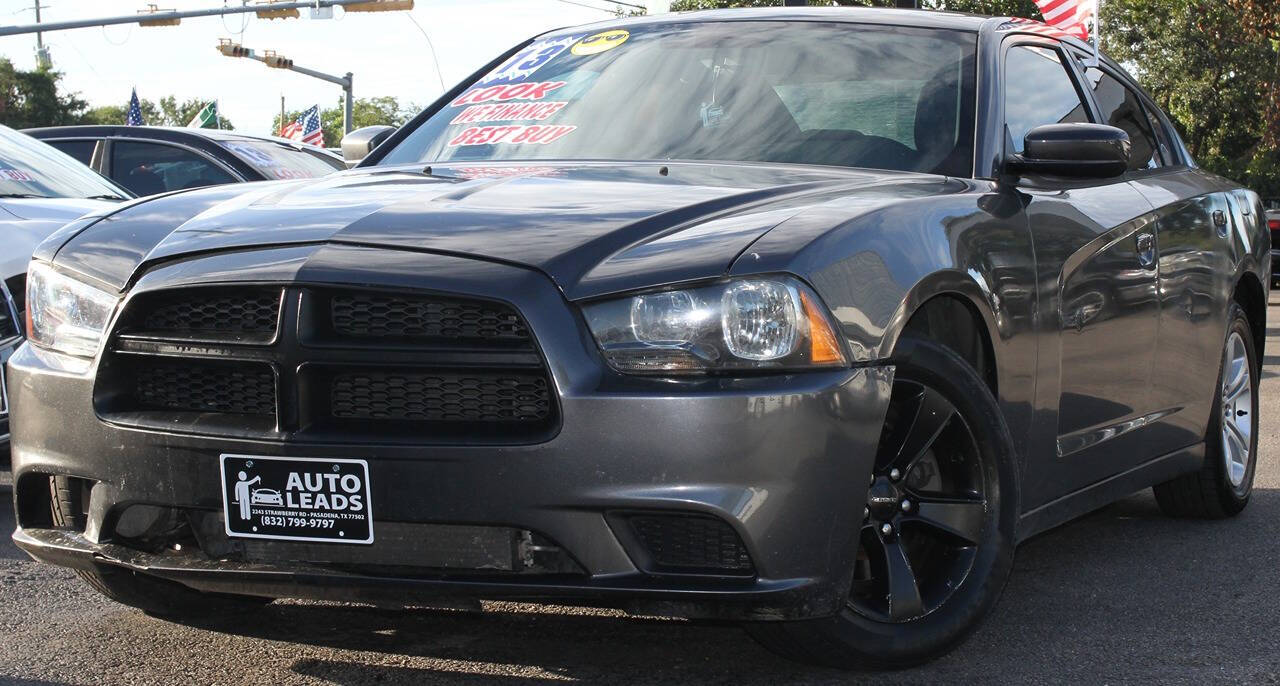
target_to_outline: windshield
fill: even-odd
[[[672,24],[556,35],[533,42],[431,116],[382,159],[381,164],[553,159],[704,160],[777,162],[864,167],[970,176],[972,167],[976,34],[963,32],[838,23],[794,22],[712,22]]]
[[[313,152],[270,141],[238,140],[219,141],[223,146],[263,175],[266,179],[293,179],[323,176],[345,168],[344,162],[326,153]]]
[[[129,197],[127,193],[73,158],[45,143],[0,125],[0,197],[90,198],[111,197],[123,199]]]

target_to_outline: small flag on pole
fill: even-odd
[[[1092,14],[1092,3],[1087,0],[1033,0],[1043,15],[1045,23],[1067,34],[1085,41],[1089,40],[1089,30],[1087,23]]]
[[[323,133],[317,104],[299,114],[296,120],[283,127],[281,133],[282,137],[317,146],[323,146]]]
[[[126,124],[130,126],[140,126],[144,125],[138,97],[136,93],[136,88],[133,88],[128,110]]]
[[[218,128],[218,122],[217,102],[213,101],[201,109],[188,124],[187,126],[191,128]]]

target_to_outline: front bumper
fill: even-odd
[[[872,367],[748,379],[722,379],[678,384],[654,379],[618,379],[602,366],[582,326],[551,283],[525,270],[455,258],[416,255],[413,266],[398,271],[394,252],[365,250],[359,259],[395,285],[495,296],[514,304],[526,318],[548,361],[561,407],[561,427],[553,438],[533,445],[361,445],[226,438],[114,426],[98,418],[91,403],[94,377],[54,371],[38,352],[24,346],[9,363],[9,391],[13,406],[13,464],[18,525],[13,541],[37,560],[74,567],[118,566],[169,579],[200,590],[272,596],[381,601],[437,597],[602,603],[638,612],[733,619],[780,619],[830,615],[839,608],[850,585],[868,475],[871,471],[891,385],[891,368]],[[144,550],[115,535],[120,514],[134,504],[170,508],[203,522],[221,522],[220,453],[287,457],[362,458],[369,460],[376,542],[369,546],[219,541],[220,549]],[[727,523],[738,534],[754,565],[750,576],[666,573],[647,568],[634,540],[619,529],[618,514],[634,512],[709,515]],[[486,569],[450,569],[414,560],[432,558],[433,534],[439,526],[510,527],[553,541],[574,564],[555,573],[512,574]],[[84,531],[54,530],[45,516],[49,475],[73,476],[91,485]],[[153,283],[173,284],[200,273],[186,262],[174,272],[148,276]],[[455,278],[461,269],[484,272],[472,280]],[[439,260],[448,269],[422,269],[423,261]],[[321,249],[329,263],[342,248]],[[278,270],[280,255],[261,257]],[[314,264],[318,255],[306,254],[298,262]],[[345,274],[368,284],[369,274]],[[254,279],[252,265],[240,270]]]

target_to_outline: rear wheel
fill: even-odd
[[[935,658],[961,644],[995,604],[1012,568],[1016,514],[1016,475],[1012,444],[994,396],[973,368],[950,349],[922,340],[904,339],[899,343],[894,384],[874,470],[868,487],[863,525],[855,543],[857,552],[853,581],[845,606],[832,618],[747,625],[749,631],[768,648],[793,659],[842,668],[905,667]]]
[[[114,601],[140,609],[150,615],[176,621],[194,621],[256,609],[271,601],[267,598],[199,592],[177,583],[114,567],[103,566],[92,570],[76,570],[77,574],[94,589]],[[50,479],[52,519],[55,526],[77,530],[84,530],[88,494],[82,491],[79,480],[56,476]]]
[[[1205,441],[1205,460],[1200,471],[1179,477],[1154,487],[1156,499],[1163,512],[1170,516],[1213,519],[1235,516],[1246,507],[1251,493],[1256,465],[1258,420],[1258,367],[1250,323],[1242,308],[1234,303],[1231,308],[1220,373]]]

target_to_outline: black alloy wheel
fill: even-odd
[[[988,503],[982,456],[972,432],[953,404],[938,391],[915,380],[901,379],[895,382],[867,499],[853,586],[848,602],[850,608],[871,619],[886,622],[907,622],[936,610],[961,586],[971,571],[988,517]]]
[[[832,617],[786,622],[759,622],[745,625],[749,632],[769,649],[792,659],[828,666],[861,669],[902,668],[931,660],[955,648],[967,638],[994,606],[1012,568],[1018,497],[1015,451],[995,396],[973,367],[951,349],[929,341],[903,337],[893,358],[895,377],[872,475],[864,483],[850,488],[867,489],[861,527],[849,544],[857,549],[851,585],[845,605]]]

